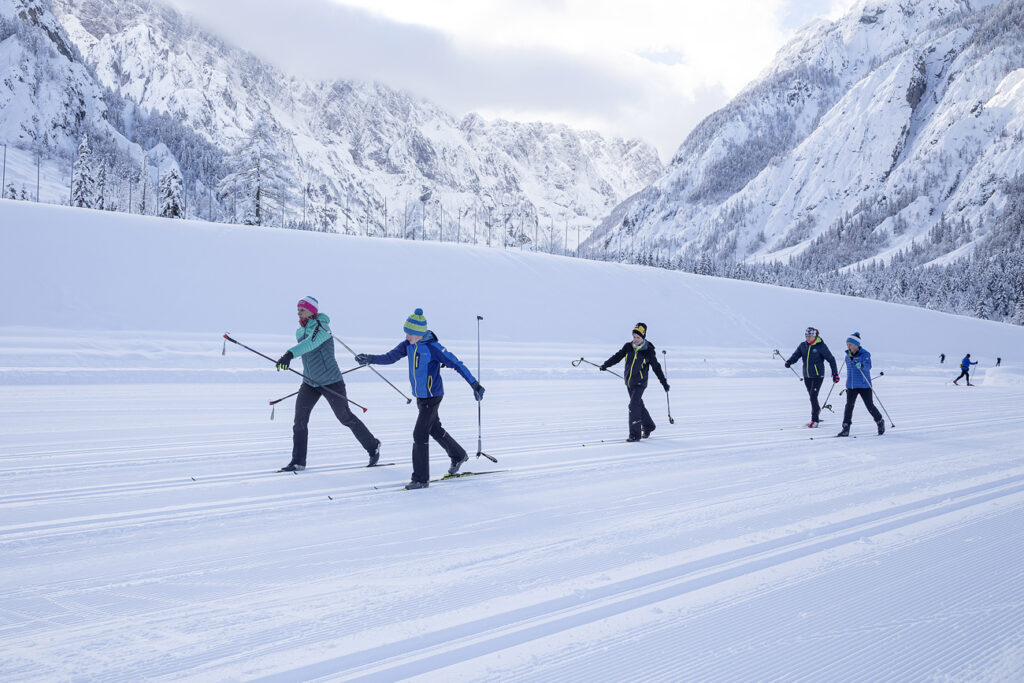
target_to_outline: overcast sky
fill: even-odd
[[[624,137],[640,137],[655,145],[666,162],[696,123],[726,102],[769,64],[776,51],[803,25],[817,18],[835,18],[857,0],[335,0],[166,0],[224,39],[300,77],[375,80],[431,100],[459,117],[473,110],[488,118],[554,121]]]

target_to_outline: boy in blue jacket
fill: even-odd
[[[861,346],[861,338],[858,332],[854,332],[847,340],[846,366],[847,374],[846,386],[847,396],[842,429],[836,436],[848,438],[852,421],[852,414],[857,396],[861,397],[868,411],[876,423],[879,436],[885,433],[885,426],[883,418],[879,410],[874,406],[871,385],[871,354]]]
[[[407,490],[429,487],[429,441],[431,437],[441,445],[449,456],[451,463],[448,473],[454,476],[469,456],[463,447],[443,429],[438,412],[444,393],[440,370],[442,366],[455,369],[471,386],[477,401],[481,401],[485,390],[459,359],[440,344],[436,336],[429,330],[422,309],[417,308],[407,320],[403,329],[407,338],[388,353],[382,355],[358,354],[355,359],[359,364],[393,364],[403,357],[408,359],[410,381],[419,411],[413,434],[412,462],[413,471],[410,483],[405,486]]]

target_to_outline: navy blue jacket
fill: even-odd
[[[629,391],[639,388],[646,388],[651,370],[655,373],[664,386],[667,382],[657,357],[654,345],[646,340],[639,348],[635,347],[632,342],[625,343],[621,349],[604,362],[604,367],[615,366],[620,360],[625,359],[624,379]]]
[[[440,344],[434,333],[428,330],[424,336],[416,345],[404,340],[388,353],[381,355],[371,355],[371,364],[393,364],[403,357],[408,358],[410,381],[413,395],[418,398],[442,397],[444,393],[440,369],[445,366],[453,368],[471,385],[475,384],[476,380],[460,360]]]
[[[849,351],[846,352],[846,366],[847,374],[846,387],[849,389],[864,388],[871,388],[871,370],[872,366],[871,355],[866,349],[860,348],[854,357],[850,355]]]
[[[835,358],[821,338],[817,337],[813,344],[809,344],[805,341],[801,343],[793,354],[786,361],[791,364],[799,358],[803,359],[803,378],[819,378],[824,376],[824,362],[828,361],[833,375],[838,374]]]

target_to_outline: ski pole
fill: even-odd
[[[482,451],[482,401],[477,400],[478,412],[478,450],[475,457],[479,458],[482,455],[493,462],[498,463],[496,458]],[[478,361],[478,366],[477,381],[479,382],[481,375],[480,329],[480,323],[484,318],[477,314],[478,340],[478,347],[477,351]]]
[[[838,382],[834,382],[830,388],[825,400],[824,405],[822,405],[822,409],[827,409],[834,414],[833,406],[829,403],[829,399],[831,394]],[[845,389],[839,393],[840,397],[845,390]],[[836,374],[839,375],[838,371]],[[842,370],[840,368],[840,373]]]
[[[274,421],[275,408],[276,404],[281,402],[296,395],[300,392],[297,391],[278,399],[270,401],[269,403],[272,407],[272,411],[270,419]],[[341,372],[342,376],[343,375],[359,369],[366,366],[357,366],[355,367]]]
[[[778,349],[775,349],[772,357],[777,356],[786,363],[786,360],[779,351]],[[797,378],[798,380],[803,381],[797,372],[789,365],[789,368]]]
[[[674,419],[671,415],[671,412],[669,398],[669,393],[666,388],[666,398],[668,417],[670,424],[674,424]],[[665,368],[664,370],[667,383],[667,351],[663,349],[663,357]]]
[[[890,428],[895,426],[888,413],[876,392],[873,391],[875,398],[877,398],[880,406],[881,406],[883,411],[890,422]],[[864,373],[862,368],[857,368],[867,384],[871,385],[871,381],[869,381]],[[884,372],[879,375],[880,377]]]
[[[412,399],[408,397],[399,389],[372,366],[368,366],[376,375],[385,381],[385,382],[406,399],[407,405],[411,403]],[[355,356],[355,353],[344,341],[332,334],[332,338],[338,341],[351,353]]]
[[[276,364],[277,361],[262,353],[230,337],[226,332],[223,336],[226,341],[230,341],[235,344],[240,346],[269,361]],[[319,386],[319,388],[340,398],[343,398],[353,405],[361,409],[364,413],[367,412],[367,408],[355,402],[343,395],[336,392],[325,386]],[[314,381],[302,373],[289,367],[288,370],[314,385]]]
[[[872,382],[873,381],[885,375],[884,370],[877,375],[873,377],[872,378]],[[845,393],[846,389],[845,389],[840,392],[840,396],[844,393]]]
[[[571,361],[574,367],[579,367],[581,362],[584,362],[594,366],[600,369],[601,366],[586,359],[582,357],[580,359]],[[605,369],[604,372],[608,372],[622,379],[622,375],[610,370]]]

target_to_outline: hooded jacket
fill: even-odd
[[[329,325],[330,319],[325,313],[319,313],[307,321],[306,325],[296,329],[296,339],[299,343],[288,350],[294,358],[302,357],[303,372],[311,381],[304,379],[304,383],[314,387],[333,384],[343,380],[341,372],[335,357],[334,342]]]
[[[405,339],[385,355],[371,355],[371,363],[376,364],[393,364],[404,356],[409,360],[409,376],[413,394],[416,398],[427,398],[443,396],[444,392],[440,371],[443,366],[455,369],[470,385],[476,384],[476,379],[457,357],[442,346],[434,333],[428,330],[421,340],[413,345]]]
[[[838,374],[837,364],[833,355],[819,335],[812,344],[801,342],[797,349],[787,360],[788,364],[793,364],[799,358],[803,360],[803,374],[804,378],[812,379],[824,376],[824,361],[828,362],[833,375]]]

